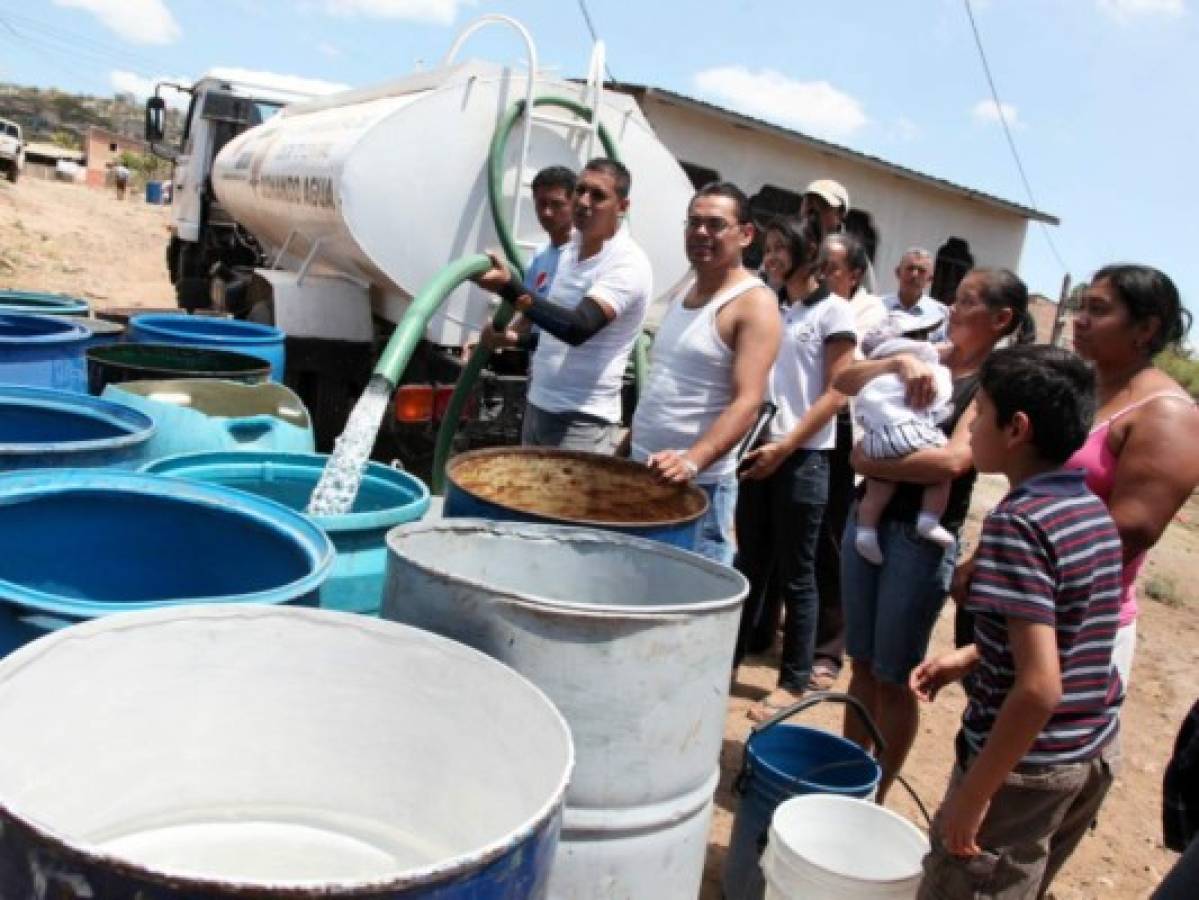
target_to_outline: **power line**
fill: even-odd
[[[586,0],[578,0],[578,5],[584,19],[587,28],[594,44],[600,41],[586,4]],[[610,82],[616,83],[616,79],[607,63],[607,59],[605,55],[605,68]]]
[[[979,56],[1001,126],[1031,206],[1035,211],[1040,211],[1030,182],[1018,151],[997,90],[973,12],[970,0],[963,1]],[[1069,273],[1070,267],[1066,265],[1053,240],[1050,231],[1045,222],[1039,222],[1043,234],[1054,257],[1065,273]]]

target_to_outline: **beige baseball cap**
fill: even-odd
[[[805,190],[804,194],[814,194],[820,197],[832,206],[839,207],[847,214],[850,209],[850,201],[848,192],[845,187],[835,180],[827,179],[819,179],[809,184]]]

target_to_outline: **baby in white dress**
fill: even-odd
[[[880,359],[904,353],[913,355],[934,368],[935,399],[927,408],[914,409],[906,403],[906,383],[896,374],[885,374],[875,377],[858,393],[854,401],[854,416],[863,433],[861,444],[864,454],[873,459],[897,459],[924,448],[945,446],[947,439],[938,425],[951,414],[953,386],[951,372],[941,363],[938,348],[926,340],[912,338],[932,331],[929,324],[899,315],[864,335],[861,341],[862,351],[871,359]],[[864,492],[858,504],[855,547],[863,558],[877,565],[884,561],[877,530],[883,512],[895,492],[897,483],[867,477]],[[940,524],[948,499],[951,484],[949,480],[925,486],[916,528],[920,535],[946,548],[953,545],[954,536]]]

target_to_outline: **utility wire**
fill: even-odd
[[[593,42],[599,42],[599,38],[586,4],[586,0],[578,0],[578,5]],[[605,54],[605,70],[610,82],[616,83],[616,79],[607,63],[607,59]]]
[[[1036,212],[1040,210],[1017,148],[1002,105],[982,42],[971,4],[971,0],[963,0],[964,5],[984,72],[1000,123],[1031,206]],[[1065,273],[1070,273],[1070,267],[1066,265],[1054,242],[1049,229],[1045,222],[1039,222],[1043,234],[1053,255]]]

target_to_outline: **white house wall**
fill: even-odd
[[[1017,213],[864,162],[814,148],[804,142],[737,124],[715,113],[702,112],[651,96],[642,101],[642,108],[661,140],[682,161],[712,169],[753,196],[766,184],[798,193],[812,180],[822,177],[835,178],[849,190],[852,207],[869,212],[879,237],[875,263],[878,290],[885,292],[894,290],[894,267],[903,251],[912,246],[926,246],[934,255],[950,236],[965,239],[977,265],[1018,268],[1028,221]]]

